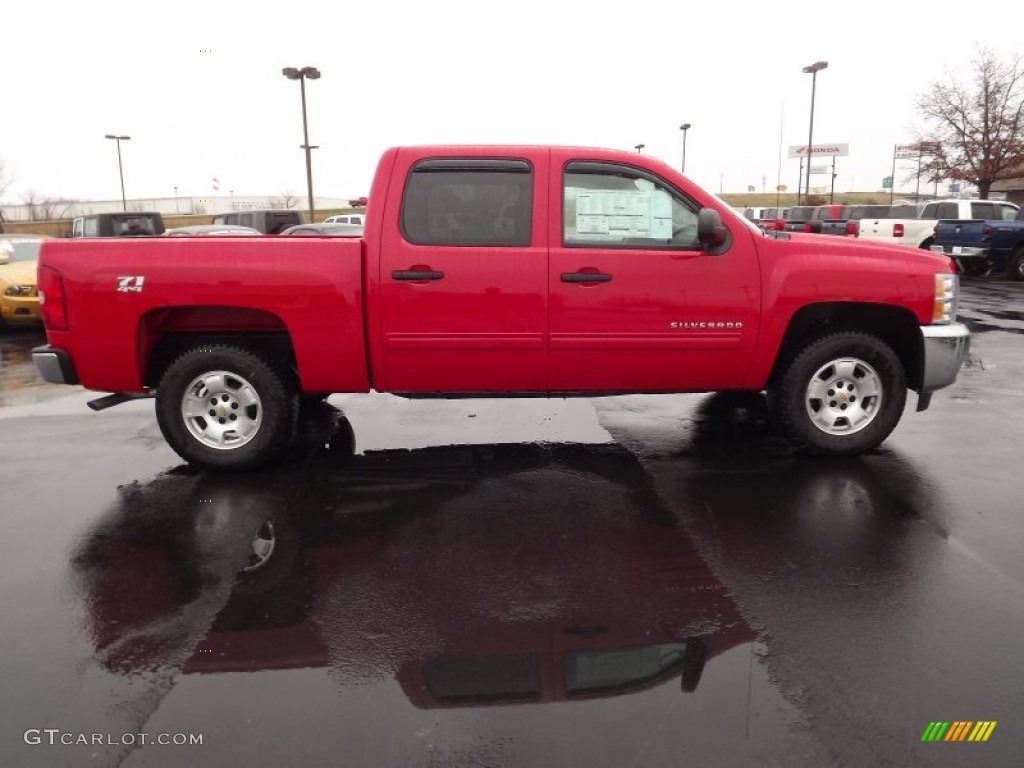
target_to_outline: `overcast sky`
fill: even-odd
[[[946,70],[966,75],[978,43],[1006,57],[1021,49],[1024,6],[1013,0],[987,2],[985,15],[950,16],[945,3],[860,2],[855,4],[648,1],[424,2],[369,0],[363,3],[269,2],[33,2],[12,0],[3,9],[3,117],[0,121],[0,156],[13,180],[3,202],[19,202],[28,188],[42,195],[114,200],[120,193],[115,145],[104,134],[128,134],[122,146],[127,197],[210,195],[212,177],[220,179],[220,194],[253,195],[305,194],[299,84],[281,76],[282,67],[316,66],[323,78],[306,83],[315,190],[321,196],[346,197],[367,194],[379,153],[388,146],[437,143],[571,144],[629,149],[642,142],[646,152],[678,166],[682,150],[681,123],[692,123],[687,140],[687,174],[711,191],[775,190],[782,125],[782,183],[795,189],[799,162],[785,158],[786,145],[806,144],[812,79],[800,69],[820,59],[830,64],[817,78],[814,143],[846,142],[851,156],[837,159],[837,191],[878,189],[890,170],[893,144],[909,141],[917,123],[913,99]]]

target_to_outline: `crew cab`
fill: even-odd
[[[999,209],[1006,206],[1015,213],[1017,208],[1014,204],[968,199],[932,201],[917,207],[918,215],[911,218],[892,218],[875,220],[870,228],[862,225],[858,236],[863,239],[871,239],[919,248],[929,249],[934,243],[935,228],[939,220],[950,219],[969,219],[973,220],[1000,218]]]
[[[41,250],[39,280],[48,345],[33,351],[34,360],[45,380],[114,393],[91,404],[97,410],[135,397],[155,395],[157,421],[170,446],[188,461],[207,466],[242,467],[268,463],[291,443],[300,403],[338,392],[389,392],[407,397],[594,396],[613,394],[767,390],[770,414],[796,447],[814,454],[851,455],[876,447],[901,418],[908,389],[919,393],[918,410],[928,407],[933,392],[952,383],[967,353],[970,333],[956,321],[958,277],[948,256],[847,239],[763,231],[666,164],[646,155],[601,149],[519,146],[434,146],[386,150],[374,176],[364,238],[158,238],[123,241],[48,241]]]
[[[932,249],[950,255],[960,266],[963,273],[970,275],[984,274],[990,270],[1003,270],[1010,279],[1024,280],[1024,209],[1015,211],[1007,205],[1001,203],[997,212],[1002,218],[981,221],[969,220],[938,221]]]

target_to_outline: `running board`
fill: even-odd
[[[87,402],[88,407],[94,411],[100,411],[134,400],[151,398],[154,395],[145,393],[115,393],[102,397]]]

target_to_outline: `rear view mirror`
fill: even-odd
[[[702,208],[699,212],[697,230],[698,240],[709,252],[715,252],[728,244],[729,238],[729,230],[723,225],[720,215],[716,210],[709,208]]]

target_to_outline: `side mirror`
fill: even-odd
[[[729,237],[729,231],[722,223],[720,215],[716,210],[709,208],[702,208],[699,212],[697,230],[698,241],[708,250],[712,252],[727,244]]]

